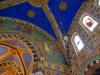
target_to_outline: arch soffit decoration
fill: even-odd
[[[31,23],[23,20],[17,19],[6,17],[0,16],[0,19],[4,21],[7,21],[5,20],[15,22],[21,24],[25,24],[27,28],[27,26],[28,26],[32,27],[32,31],[35,32],[33,31],[40,32],[42,35],[43,33],[44,39],[47,39],[51,41],[52,42],[57,44],[57,40],[54,38],[49,34],[39,27],[38,26]],[[11,30],[13,34],[13,31],[17,32],[18,33],[19,32],[24,33],[27,38],[28,36],[29,35],[21,31],[12,30]],[[8,32],[10,32],[10,30],[6,30]],[[0,32],[3,31],[5,30],[1,30],[0,31]],[[32,38],[31,36],[30,40]],[[33,35],[34,33],[31,34]],[[21,25],[20,24],[20,26],[21,26]],[[2,28],[1,27],[1,29],[2,29]]]
[[[29,23],[29,22],[17,19],[10,18],[6,17],[0,17],[2,23],[2,21],[13,21],[20,24],[21,23],[22,25],[22,23],[27,25],[31,25],[33,29],[33,32],[35,29],[37,33],[38,31],[43,34],[44,38],[43,37],[44,40],[49,39],[50,42],[57,44],[57,41],[46,32],[41,29],[33,24]],[[29,35],[21,31],[11,30],[0,30],[0,33],[4,34],[8,34],[11,35],[16,34],[20,39],[21,37],[20,36],[24,37],[22,38],[27,38],[25,40],[28,39],[28,42],[25,42],[26,44],[29,43],[31,43],[32,46],[37,46],[33,43],[35,42],[31,42],[36,40],[32,39],[32,37],[28,36]],[[32,51],[34,51],[34,47],[32,47]],[[36,54],[38,53],[36,50]],[[34,34],[35,33],[31,34],[34,35]],[[24,39],[22,40],[24,41]],[[1,27],[1,29],[2,29],[2,28]],[[38,41],[38,40],[37,39],[37,41]],[[27,46],[28,46],[29,45],[27,45]],[[38,56],[39,55],[37,55],[37,56]]]
[[[35,29],[38,33],[38,31],[42,33],[44,37],[43,39],[45,39],[43,41],[47,40],[56,45],[58,45],[58,43],[56,39],[55,39],[46,32],[42,30],[42,29],[38,27],[33,24],[29,23],[29,22],[17,19],[10,18],[8,17],[4,17],[0,16],[1,21],[0,19],[1,23],[3,21],[12,21],[18,23],[19,23],[19,26],[21,22],[21,24],[25,24],[29,26],[32,26],[33,30],[34,33]],[[28,38],[31,43],[33,40],[33,46],[36,46],[34,45],[34,41],[37,41],[33,39],[31,38],[33,37],[28,36],[28,34],[21,31],[11,30],[1,30],[2,28],[0,29],[0,33],[11,34],[18,34],[22,36],[27,38],[27,40]],[[35,35],[33,34],[35,33],[31,34],[31,35]],[[38,41],[40,40],[36,40]],[[38,56],[38,53],[37,54]],[[63,65],[62,64],[62,66],[63,66]],[[64,64],[64,66],[65,66],[65,65]]]
[[[8,17],[4,17],[0,16],[1,21],[0,19],[1,23],[3,21],[10,21],[15,22],[20,24],[18,25],[24,24],[28,26],[32,26],[33,30],[33,33],[31,35],[34,35],[34,31],[37,32],[43,33],[42,34],[44,37],[42,41],[46,41],[47,39],[47,41],[56,45],[59,46],[59,45],[56,39],[55,39],[46,32],[42,30],[42,29],[38,27],[33,24],[29,23],[29,22],[17,19],[10,18]],[[30,34],[25,33],[21,31],[11,30],[7,29],[9,30],[3,30],[1,27],[0,32],[0,33],[11,34],[19,34],[20,37],[20,35],[27,38],[28,40],[29,38],[29,42],[31,42],[33,46],[37,46],[35,48],[35,50],[38,48],[36,48],[38,45],[38,43],[37,45],[35,41],[40,41],[41,43],[41,40],[34,40],[32,36],[31,38],[30,35]],[[36,52],[38,57],[38,50]],[[31,50],[34,51],[34,49]],[[1,29],[2,29],[2,30],[1,31]],[[29,36],[28,37],[28,35],[29,35]],[[33,42],[32,43],[32,41],[33,41]]]
[[[85,72],[87,72],[92,66],[97,64],[100,63],[100,54],[96,54],[89,57],[87,60],[84,62],[83,65],[80,67],[80,75],[84,75]],[[99,65],[100,65],[100,64]],[[88,67],[89,66],[89,67]]]
[[[20,32],[12,31],[0,31],[0,45],[5,46],[7,46],[10,50],[10,48],[14,49],[18,49],[16,48],[23,50],[24,52],[22,53],[26,53],[27,51],[27,53],[32,55],[35,53],[32,54],[31,50],[32,52],[34,49],[34,47],[33,42],[32,44],[30,40],[28,40],[28,43],[26,39],[28,38],[24,37],[23,33],[17,34]],[[21,72],[19,72],[20,67],[18,66],[17,65],[16,63],[13,62],[13,64],[15,64],[15,67],[14,65],[10,65],[12,64],[12,62],[8,62],[6,63],[0,64],[2,69],[2,67],[4,67],[10,66],[11,68],[11,66],[15,69],[18,70],[18,74],[19,73]],[[26,48],[21,48],[17,47],[17,45],[13,47],[12,44],[9,44],[5,42],[10,40],[13,41],[17,41],[26,46],[24,47]],[[32,66],[32,65],[30,64],[29,66],[31,67],[27,69],[29,73],[30,70],[31,72]],[[33,61],[30,63],[35,63],[36,62],[32,60],[34,59],[30,60]],[[28,44],[29,42],[31,46],[33,46],[31,49],[30,46]],[[8,57],[11,55],[6,56]],[[17,66],[18,68],[16,69]],[[37,54],[36,52],[35,54]],[[25,39],[22,39],[23,38]],[[26,49],[27,49],[27,50],[26,51]],[[2,56],[1,57],[2,59]],[[24,61],[24,60],[23,59],[23,61]],[[24,62],[24,64],[25,64],[25,63]],[[7,64],[8,64],[8,65],[7,66]],[[2,66],[2,65],[3,65],[4,66]],[[25,68],[26,68],[26,67],[25,66]],[[22,74],[23,73],[21,73],[21,74]],[[10,64],[9,64],[9,63],[10,63]]]

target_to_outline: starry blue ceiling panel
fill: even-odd
[[[43,8],[37,8],[33,6],[27,2],[20,4],[1,10],[0,11],[0,16],[6,16],[8,17],[20,19],[28,21],[40,27],[44,30],[50,34],[54,37],[56,38],[55,34],[51,26],[49,21],[44,12],[42,9]],[[72,21],[74,17],[81,5],[85,0],[49,0],[49,1],[48,5],[51,10],[51,11],[53,14],[62,32],[65,31],[63,32],[68,32],[69,29]],[[63,1],[66,5],[67,3],[67,9],[63,11],[62,10],[61,11],[59,7],[60,3],[62,3]],[[35,14],[35,17],[34,18],[30,18],[27,14],[29,10],[33,10]],[[0,0],[3,1],[5,0]]]
[[[56,38],[55,34],[51,26],[49,21],[46,16],[44,12],[41,8],[37,8],[32,6],[27,2],[20,4],[12,7],[6,8],[2,10],[0,10],[0,16],[4,16],[8,17],[15,18],[28,21],[36,25],[44,30],[50,34],[54,37]],[[28,11],[30,10],[34,11],[35,15],[35,17],[34,18],[30,18],[28,15]]]
[[[84,1],[85,0],[49,0],[49,3],[48,4],[57,22],[62,32],[64,32],[62,31],[68,32],[69,28],[74,17],[81,5]],[[67,9],[63,11],[64,10],[60,10],[59,6],[61,2],[62,3],[63,2],[66,3],[67,7]]]

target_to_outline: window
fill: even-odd
[[[80,35],[76,35],[74,39],[74,41],[79,51],[81,51],[83,49],[84,45],[80,37],[78,36]]]
[[[98,0],[98,5],[100,5],[100,0]]]
[[[84,20],[82,21],[85,26],[92,32],[94,29],[98,24],[98,22],[97,22],[92,18],[90,16],[86,16],[82,19]]]
[[[83,50],[84,46],[85,46],[84,43],[81,38],[78,34],[79,33],[75,32],[72,37],[71,40],[73,46],[77,55],[78,55],[81,50]]]
[[[86,12],[81,16],[81,17],[79,21],[79,23],[90,36],[93,32],[95,32],[97,27],[99,24],[99,20],[95,17],[94,17],[90,14]]]
[[[38,71],[37,73],[36,71],[35,75],[43,75],[42,71]],[[34,74],[33,74],[33,75],[34,75]]]
[[[98,7],[99,9],[100,7],[100,0],[95,0],[94,6]]]

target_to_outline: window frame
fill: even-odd
[[[73,46],[74,50],[77,55],[79,55],[80,52],[84,49],[85,45],[83,41],[82,41],[84,45],[84,46],[80,51],[78,48],[75,42],[75,36],[77,36],[77,34],[80,38],[82,40],[80,36],[76,31],[72,36],[71,38],[71,42]]]
[[[88,13],[87,12],[83,14],[80,18],[79,23],[81,26],[82,28],[83,26],[83,28],[88,34],[92,35],[93,32],[95,32],[95,31],[99,24],[99,20]],[[84,16],[85,17],[88,16],[90,17],[98,23],[96,27],[95,26],[92,32],[91,30],[90,32],[89,28],[86,27],[83,23]]]

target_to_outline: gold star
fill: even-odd
[[[28,14],[28,17],[33,18],[35,17],[35,12],[31,10],[29,10],[27,14]]]
[[[63,11],[65,11],[67,8],[67,4],[65,2],[61,2],[59,5],[59,9]]]

